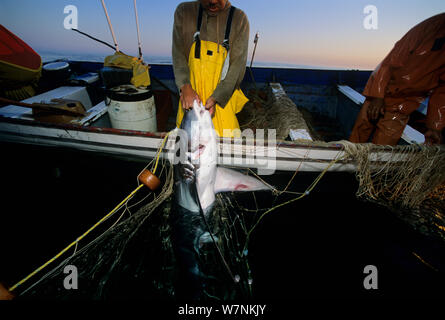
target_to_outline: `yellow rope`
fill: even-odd
[[[133,197],[136,192],[145,185],[141,184],[134,190],[122,201],[110,212],[101,219],[94,225],[83,234],[65,248],[52,258],[42,265],[36,269],[31,273],[11,287],[9,289],[10,293],[11,292],[24,283],[51,263],[57,259],[67,251],[73,246],[78,244],[79,241],[89,234],[89,233],[106,220],[123,206],[129,199]],[[153,174],[155,173],[157,168],[161,152],[165,145],[169,133],[167,133],[163,140],[161,145],[156,156],[156,161],[155,166],[153,170]]]
[[[162,144],[158,152],[156,157],[156,161],[154,169],[152,171],[153,174],[155,174],[158,164],[161,152],[163,149],[165,145],[165,143],[170,133],[169,131],[165,136],[163,140]]]

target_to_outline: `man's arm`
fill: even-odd
[[[407,60],[422,38],[425,30],[429,25],[425,23],[421,23],[410,30],[394,45],[394,47],[385,58],[377,67],[373,72],[370,77],[362,94],[365,95],[370,102],[368,109],[368,119],[374,121],[384,114],[384,98],[386,93],[386,89],[391,78],[393,70],[403,66]]]
[[[187,60],[187,56],[184,43],[182,30],[183,28],[183,6],[179,5],[176,9],[174,16],[174,21],[172,37],[172,59],[176,85],[180,89],[184,85],[190,83],[189,76],[190,73]]]
[[[409,52],[412,50],[413,38],[409,33],[396,43],[394,47],[381,63],[378,65],[371,75],[362,94],[367,97],[378,98],[384,98],[387,86],[391,78],[391,74],[393,69],[403,66],[405,62],[409,55]]]
[[[426,120],[426,125],[428,129],[425,135],[425,144],[440,144],[443,142],[442,139],[441,132],[445,126],[445,82],[433,91],[430,97],[429,102]],[[441,78],[445,79],[445,73]]]
[[[183,33],[183,24],[184,14],[183,5],[179,5],[175,11],[172,41],[172,56],[175,79],[176,84],[180,92],[180,101],[183,108],[187,109],[192,108],[194,99],[200,102],[198,94],[193,89],[190,83],[190,72],[187,59],[188,51],[189,49],[185,47],[185,43]]]

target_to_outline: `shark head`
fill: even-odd
[[[186,111],[181,124],[181,129],[182,129],[187,141],[187,154],[190,161],[195,165],[199,167],[206,166],[204,167],[216,166],[218,153],[217,148],[217,136],[210,114],[200,102],[199,105],[195,99],[193,108]]]
[[[266,190],[270,188],[255,178],[242,174],[239,172],[217,166],[218,158],[218,136],[215,130],[210,113],[205,108],[202,104],[195,101],[192,109],[186,110],[180,128],[181,135],[180,143],[183,150],[186,150],[186,155],[181,162],[178,169],[181,174],[177,176],[179,180],[185,183],[182,187],[180,194],[184,195],[187,193],[185,189],[189,188],[193,194],[193,184],[196,184],[196,192],[200,203],[192,204],[193,196],[188,196],[178,200],[179,204],[187,209],[194,211],[200,206],[204,212],[208,212],[213,206],[215,199],[215,194],[219,192],[242,191],[249,191]]]

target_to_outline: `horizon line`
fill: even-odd
[[[360,68],[335,66],[317,65],[307,65],[288,62],[266,61],[259,60],[253,62],[253,67],[268,67],[302,69],[310,69],[333,70],[349,70],[372,71],[374,69],[366,68]],[[93,58],[101,58],[114,54],[112,53],[102,53],[94,52],[87,53],[59,52],[48,50],[35,50],[42,58],[42,63],[47,63],[59,59],[67,59],[73,57],[85,57],[81,61],[86,61],[101,62],[103,59],[88,59],[89,56]],[[146,63],[150,64],[150,59],[167,60],[163,61],[151,62],[151,64],[172,64],[172,56],[155,54],[143,54],[143,57]],[[47,60],[44,60],[45,56],[60,56],[60,58],[54,57],[54,60],[50,57],[45,57],[51,59]],[[248,61],[245,66],[249,66]],[[137,54],[134,55],[128,54],[132,56],[137,56]]]

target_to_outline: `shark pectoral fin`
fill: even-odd
[[[255,178],[241,173],[234,170],[229,169],[221,167],[217,167],[214,191],[216,193],[222,192],[241,191],[252,191],[267,190],[271,190],[271,187],[265,184],[259,180]]]

